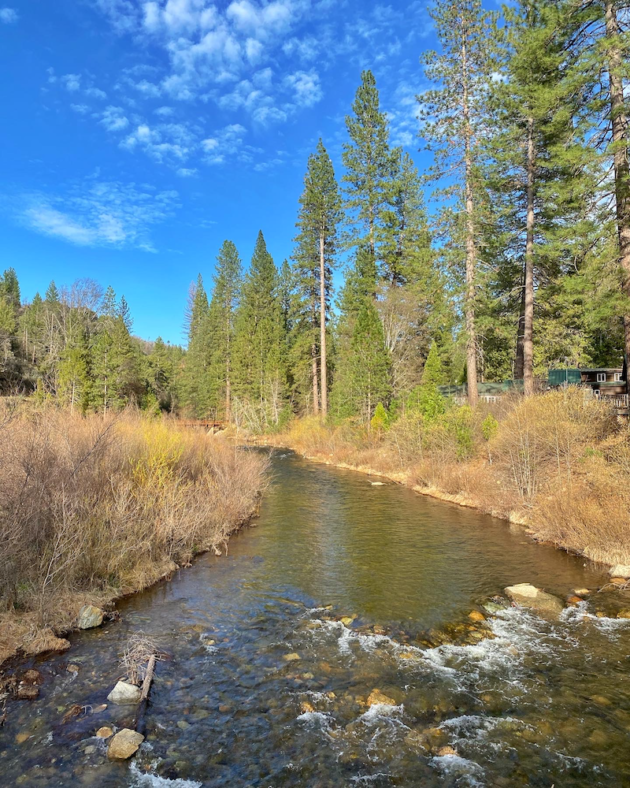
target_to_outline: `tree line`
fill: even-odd
[[[21,305],[16,275],[9,269],[0,283],[1,382],[4,388],[29,388],[85,408],[117,407],[126,402],[237,421],[259,430],[284,424],[293,414],[313,414],[332,419],[385,420],[426,399],[426,386],[465,384],[470,404],[475,405],[480,381],[522,380],[525,395],[533,393],[535,380],[553,365],[619,366],[624,353],[630,355],[630,175],[628,169],[628,106],[629,2],[616,0],[521,0],[499,12],[486,11],[479,0],[434,0],[431,10],[440,50],[422,55],[429,88],[418,95],[419,141],[432,155],[432,167],[420,174],[409,155],[393,144],[373,72],[364,70],[346,125],[341,171],[337,174],[322,139],[307,161],[291,258],[277,267],[260,232],[246,270],[234,242],[225,241],[218,255],[211,288],[207,292],[201,274],[191,288],[186,318],[187,350],[132,338],[127,305],[109,290],[99,295],[93,283],[80,283],[59,294],[52,284],[44,299]],[[343,268],[343,285],[336,291],[332,275]],[[436,208],[429,214],[424,203],[427,192]]]

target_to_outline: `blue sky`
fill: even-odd
[[[0,268],[16,267],[25,300],[54,280],[60,285],[88,276],[126,296],[134,317],[134,332],[145,338],[180,342],[188,287],[199,271],[210,286],[216,253],[225,237],[234,240],[246,264],[260,228],[278,265],[291,253],[297,205],[307,157],[321,135],[340,174],[341,147],[346,138],[344,123],[363,68],[373,69],[391,122],[392,142],[406,146],[421,168],[426,160],[418,149],[415,94],[425,87],[418,56],[434,44],[426,0],[380,3],[366,0],[23,0],[0,1],[0,66],[7,77],[0,84],[0,100],[5,111],[0,130]]]

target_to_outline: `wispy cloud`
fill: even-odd
[[[19,18],[18,13],[12,8],[4,7],[0,9],[0,23],[8,24],[12,24],[17,22]]]
[[[129,247],[150,251],[155,251],[149,236],[149,228],[172,215],[177,204],[178,196],[176,191],[158,191],[146,185],[126,184],[118,182],[91,182],[85,187],[73,187],[67,196],[55,196],[38,193],[23,198],[19,220],[29,228],[41,234],[57,238],[75,245],[92,247],[107,246],[120,248]]]

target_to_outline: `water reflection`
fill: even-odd
[[[486,600],[510,583],[529,581],[563,596],[576,587],[598,587],[604,576],[581,560],[530,542],[521,531],[470,511],[427,500],[393,484],[373,488],[365,476],[312,465],[290,454],[273,459],[274,478],[255,526],[232,540],[228,558],[204,557],[169,582],[120,604],[123,621],[73,636],[70,654],[37,664],[45,677],[40,701],[10,705],[0,737],[0,784],[34,786],[309,786],[616,786],[630,783],[630,684],[627,671],[629,632],[624,622],[594,614],[629,603],[619,594],[600,596],[564,613],[562,622],[548,622],[513,608],[498,606],[485,624],[472,626],[467,616],[472,605]],[[118,658],[126,637],[140,629],[156,637],[171,659],[159,665],[147,721],[148,738],[132,765],[109,763],[94,731],[103,724],[125,725],[131,711],[115,706],[62,723],[63,714],[74,703],[97,709],[120,674]],[[369,708],[365,700],[377,688],[386,702]]]

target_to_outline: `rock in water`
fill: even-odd
[[[115,760],[125,760],[131,757],[138,749],[140,745],[144,740],[144,736],[130,729],[125,728],[118,732],[112,739],[108,748],[108,758]]]
[[[531,609],[544,616],[557,617],[562,611],[564,607],[562,601],[556,597],[528,583],[527,582],[504,588],[506,594],[512,601],[521,606]]]
[[[630,579],[630,565],[617,565],[612,567],[609,571],[610,576],[614,577],[618,577],[626,579]]]
[[[367,699],[367,705],[371,707],[371,706],[379,704],[393,706],[397,705],[395,700],[386,695],[378,689],[374,689],[370,694]]]
[[[95,735],[96,737],[106,739],[112,736],[114,732],[112,728],[107,726],[103,726],[97,730]]]
[[[137,704],[141,698],[141,689],[134,685],[119,680],[107,698],[111,702],[120,705],[130,705]]]
[[[99,626],[103,623],[104,611],[99,608],[92,605],[85,605],[80,609],[78,617],[78,628],[84,630],[94,628]]]

